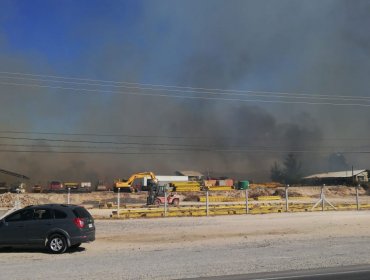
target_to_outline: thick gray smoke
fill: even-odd
[[[101,42],[90,46],[75,60],[53,63],[41,54],[14,51],[5,34],[0,28],[0,71],[32,73],[45,73],[66,76],[88,77],[94,79],[186,86],[199,88],[252,90],[333,95],[367,96],[370,81],[367,77],[370,69],[370,39],[368,33],[370,5],[368,1],[287,1],[259,1],[144,1],[138,17],[127,30],[125,23],[111,21],[109,13],[99,15],[97,19],[81,20],[74,30],[69,30],[70,42]],[[84,143],[85,147],[62,149],[53,146],[63,144],[46,142],[47,150],[82,151],[101,151],[103,146],[118,154],[0,153],[2,168],[23,173],[36,180],[82,180],[111,179],[146,170],[169,174],[176,170],[197,170],[215,175],[226,175],[258,180],[268,180],[271,163],[282,159],[289,151],[296,152],[303,164],[305,173],[328,170],[331,153],[356,148],[364,151],[370,122],[366,107],[270,103],[125,95],[106,93],[81,95],[63,90],[0,85],[1,117],[0,130],[35,131],[46,131],[70,133],[115,134],[164,136],[151,138],[75,136],[41,136],[45,138],[159,144],[132,149],[117,149],[123,145]],[[360,168],[368,168],[368,156],[361,154],[345,154],[348,164]],[[1,143],[21,144],[26,142],[1,139]],[[1,150],[22,148],[2,146]],[[36,147],[29,147],[25,150],[41,150]],[[140,154],[125,154],[121,152],[135,152]],[[343,138],[356,138],[351,142]],[[39,134],[27,137],[40,138]],[[185,93],[193,97],[197,93]]]

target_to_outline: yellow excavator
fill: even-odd
[[[139,184],[133,185],[132,183],[137,179],[145,178],[149,179],[156,180],[156,175],[152,172],[143,172],[139,173],[136,173],[131,176],[128,180],[120,179],[114,182],[114,184],[113,188],[114,192],[118,192],[118,188],[121,192],[136,192],[142,190],[143,185]]]

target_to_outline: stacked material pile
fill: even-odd
[[[279,200],[283,199],[279,196],[260,196],[256,199],[259,201],[264,201],[275,200]]]
[[[171,183],[171,187],[172,187],[174,191],[179,192],[184,192],[199,191],[201,190],[201,186],[199,182],[187,181],[189,182],[175,182]]]
[[[250,186],[251,189],[266,188],[273,188],[284,187],[284,185],[280,183],[274,182],[269,182],[265,183],[251,183]]]
[[[245,198],[240,197],[236,197],[218,196],[209,196],[208,199],[209,202],[234,202],[245,201]],[[205,196],[201,196],[200,198],[199,196],[199,201],[202,202],[206,202],[206,198]],[[250,198],[249,200],[251,200]]]
[[[233,187],[234,181],[231,179],[225,179],[223,180],[206,180],[204,181],[204,185],[208,190],[213,191],[229,191],[235,188]]]
[[[225,179],[221,180],[211,179],[209,180],[204,180],[204,184],[206,187],[217,186],[233,186],[234,184],[234,183],[233,179]]]
[[[229,186],[221,185],[219,186],[211,186],[207,188],[211,191],[229,191],[235,188],[233,186]]]

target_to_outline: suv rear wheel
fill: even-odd
[[[67,243],[66,238],[62,235],[58,234],[55,234],[51,235],[48,241],[47,246],[48,250],[52,253],[56,254],[60,254],[65,252],[67,248]]]

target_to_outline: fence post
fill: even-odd
[[[17,210],[21,209],[22,207],[20,199],[19,195],[20,197],[20,190],[18,187],[16,190],[17,193],[16,198],[14,205],[14,208]]]
[[[165,189],[164,194],[164,199],[165,197],[164,206],[164,215],[166,218],[167,214],[167,192]]]
[[[321,185],[321,194],[320,195],[322,207],[322,211],[324,211],[324,189],[325,185],[324,183],[322,187]]]
[[[119,218],[120,213],[119,215],[120,207],[120,188],[118,188],[117,197],[117,215]]]
[[[67,204],[70,204],[70,194],[71,188],[68,188],[67,200]]]
[[[246,214],[249,214],[249,204],[248,200],[249,196],[248,189],[245,190],[246,202]]]
[[[285,189],[285,193],[286,207],[286,212],[290,211],[289,210],[288,195],[288,191],[289,185],[290,184],[286,185]]]
[[[335,206],[326,199],[325,196],[324,189],[325,185],[324,183],[321,187],[321,189],[320,198],[312,208],[312,210],[315,208],[321,203],[322,211],[324,211],[324,206],[325,202],[331,206],[334,210],[336,210]]]
[[[359,204],[359,189],[360,185],[359,185],[357,186],[356,187],[356,199],[357,211],[361,210],[360,209]]]
[[[209,216],[209,191],[207,188],[206,193],[206,216]]]

